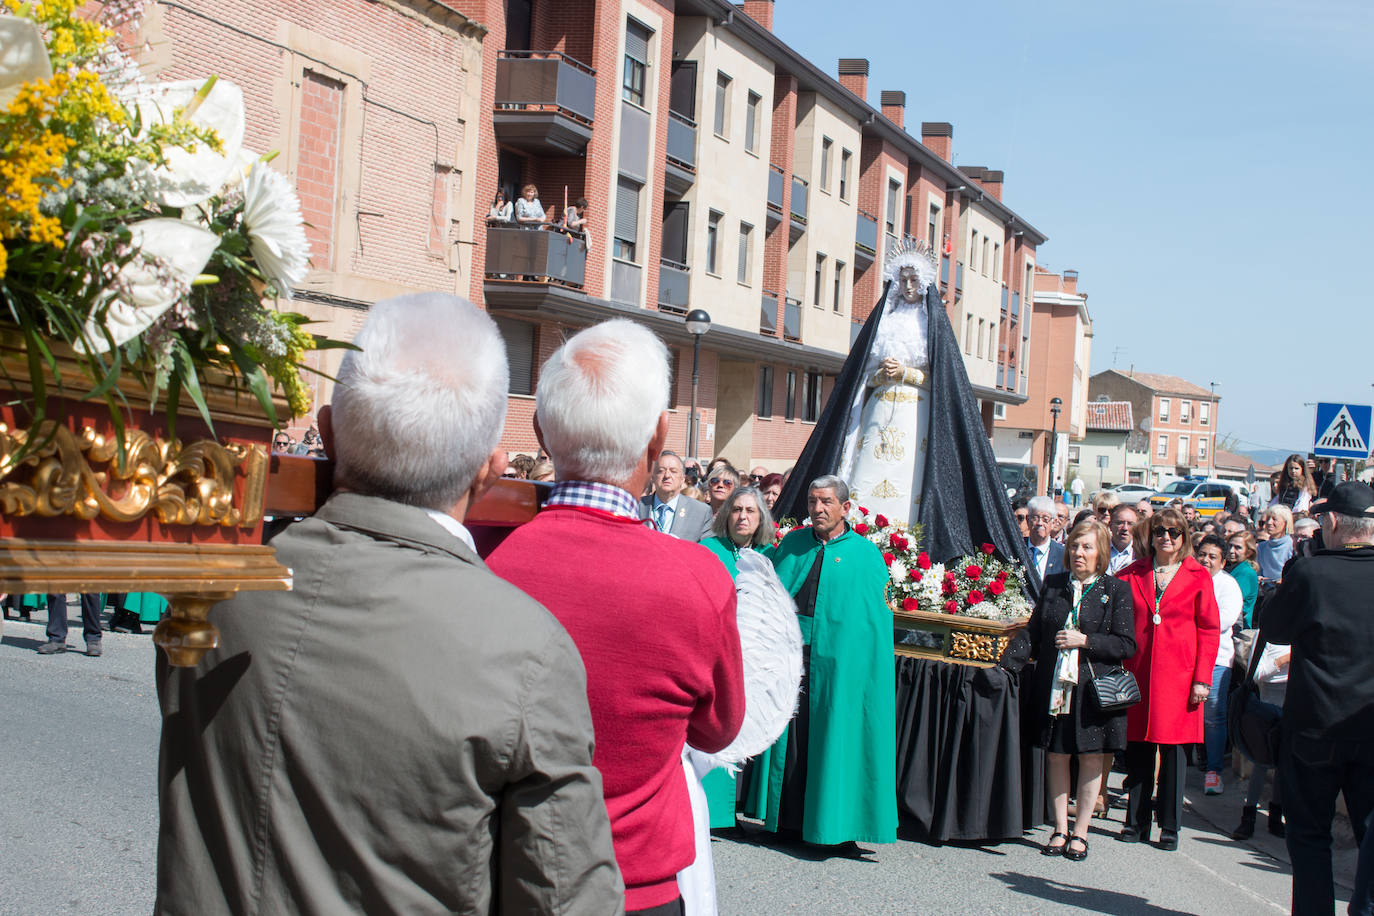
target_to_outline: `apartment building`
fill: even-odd
[[[1090,378],[1090,396],[1130,401],[1140,430],[1148,434],[1150,479],[1143,482],[1160,488],[1173,478],[1194,475],[1213,475],[1215,468],[1215,431],[1219,422],[1219,398],[1209,389],[1175,376],[1134,371],[1123,372],[1113,369],[1099,373]]]
[[[957,332],[974,327],[964,357],[990,431],[995,405],[1013,405],[1027,398],[1026,332],[1035,248],[1046,238],[1001,202],[1002,172],[953,166],[951,123],[923,121],[919,138],[906,131],[906,94],[887,89],[870,105],[867,59],[840,59],[831,74],[800,55],[772,31],[773,0],[469,0],[269,4],[256,0],[150,6],[145,67],[165,79],[213,70],[245,86],[252,147],[284,154],[274,163],[296,181],[309,222],[315,262],[296,299],[332,336],[351,337],[373,300],[413,290],[460,292],[490,311],[505,335],[513,370],[504,446],[533,452],[533,398],[539,366],[571,331],[611,317],[629,317],[655,330],[674,355],[670,444],[686,449],[693,396],[694,339],[683,320],[692,308],[708,311],[712,324],[700,341],[696,397],[700,455],[724,454],[739,465],[789,466],[804,445],[856,333],[880,296],[886,247],[905,238],[925,239],[943,253],[942,291]],[[531,183],[550,225],[578,198],[588,200],[589,232],[535,231],[486,220],[497,189],[514,198]],[[316,402],[328,401],[328,381],[320,380]]]
[[[1019,372],[1026,381],[1027,400],[998,411],[992,439],[997,460],[1036,466],[1046,487],[1053,481],[1061,485],[1068,480],[1071,440],[1080,440],[1087,428],[1088,378],[1093,334],[1086,293],[1078,291],[1078,272],[1069,270],[1058,275],[1032,266],[1029,284],[1033,291],[1028,320],[1024,318],[1014,333],[1026,335]],[[1048,468],[1053,451],[1054,469]]]

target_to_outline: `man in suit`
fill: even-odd
[[[504,344],[492,320],[464,299],[424,293],[376,303],[340,369],[332,403],[318,417],[326,448],[335,461],[335,491],[314,517],[293,524],[272,541],[279,560],[294,571],[291,591],[247,593],[212,610],[222,640],[197,668],[169,668],[158,654],[157,684],[163,717],[159,775],[158,913],[451,912],[621,913],[624,903],[599,776],[592,764],[593,733],[583,666],[571,638],[547,610],[485,568],[462,521],[469,506],[503,473],[507,459],[497,445],[504,421],[508,375]]]
[[[1111,509],[1108,527],[1110,536],[1110,555],[1107,573],[1114,576],[1135,560],[1133,532],[1138,521],[1138,514],[1134,508],[1126,504],[1119,504]]]
[[[653,478],[654,492],[640,499],[639,512],[641,518],[652,520],[659,531],[681,539],[697,542],[711,532],[712,512],[705,503],[682,495],[685,482],[683,461],[675,452],[665,450],[659,456],[654,469]]]
[[[1055,501],[1047,496],[1038,496],[1031,499],[1028,504],[1027,526],[1029,533],[1026,540],[1035,576],[1034,585],[1037,594],[1046,577],[1064,570],[1064,545],[1052,539],[1052,533],[1057,517]]]

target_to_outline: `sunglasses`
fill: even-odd
[[[1028,517],[1026,513],[1016,513],[1015,518],[1018,522],[1022,521],[1026,521]]]
[[[1162,526],[1153,528],[1152,533],[1155,538],[1167,536],[1172,539],[1177,540],[1182,536],[1183,531],[1176,527],[1165,527]]]
[[[735,483],[732,479],[721,477],[711,477],[708,482],[712,486],[723,483],[727,483],[733,487]]]

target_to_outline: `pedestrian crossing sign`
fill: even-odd
[[[1318,457],[1367,459],[1370,455],[1371,416],[1374,412],[1371,406],[1336,403],[1317,403],[1313,453]]]

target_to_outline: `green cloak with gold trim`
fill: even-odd
[[[868,540],[849,530],[826,544],[813,617],[799,616],[804,645],[811,647],[806,694],[810,717],[802,839],[821,846],[848,842],[895,843],[897,827],[895,689],[893,655],[893,618],[884,598],[888,572],[879,550]],[[777,830],[787,733],[755,760],[743,813],[763,820],[767,829]],[[803,587],[821,545],[805,527],[787,535],[774,551],[773,562],[783,585],[793,596]]]

